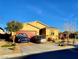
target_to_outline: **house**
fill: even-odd
[[[48,25],[44,24],[39,21],[33,21],[35,22],[23,23],[23,27],[19,32],[18,30],[17,34],[22,33],[26,33],[29,37],[30,38],[36,35],[43,35],[47,37],[45,38],[52,37],[53,37],[57,39],[58,37],[59,30],[58,29],[53,27],[49,27]]]
[[[4,29],[0,27],[0,34],[4,34]]]

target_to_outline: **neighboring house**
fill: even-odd
[[[33,21],[35,22],[23,23],[23,27],[19,32],[18,30],[17,34],[20,33],[26,33],[30,38],[36,35],[45,35],[47,37],[45,38],[51,37],[58,38],[59,29],[58,31],[58,29],[53,27],[49,27],[49,26],[42,23],[38,21]]]
[[[0,34],[4,34],[4,28],[3,30],[0,26]]]

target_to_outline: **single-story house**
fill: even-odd
[[[58,31],[58,29],[53,27],[49,27],[48,25],[44,24],[39,21],[35,21],[33,22],[23,23],[23,27],[19,32],[18,30],[17,34],[22,33],[26,33],[29,37],[30,38],[36,35],[45,35],[47,37],[45,38],[51,37],[58,38],[59,29]]]

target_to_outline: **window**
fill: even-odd
[[[52,33],[51,31],[51,35],[54,35],[53,31]]]

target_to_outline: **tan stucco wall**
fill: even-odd
[[[41,29],[42,28],[43,28],[47,27],[41,24],[37,21],[29,23],[31,24]]]
[[[25,24],[24,22],[23,27],[21,30],[33,31],[34,31],[38,32],[35,34],[39,35],[39,29],[36,28],[31,26],[32,25],[28,25],[26,22]]]
[[[51,28],[47,28],[49,29],[46,29],[46,38],[50,38],[49,37],[53,38],[58,39],[58,35],[59,31],[58,29]],[[53,35],[50,33],[54,33],[54,35]]]
[[[58,29],[51,29],[51,34],[53,31],[54,35],[54,38],[58,39],[58,35],[59,31]]]
[[[46,29],[46,35],[50,35],[51,32],[50,29]]]
[[[51,29],[51,32],[54,32],[54,35],[58,35],[59,30],[55,29]]]

